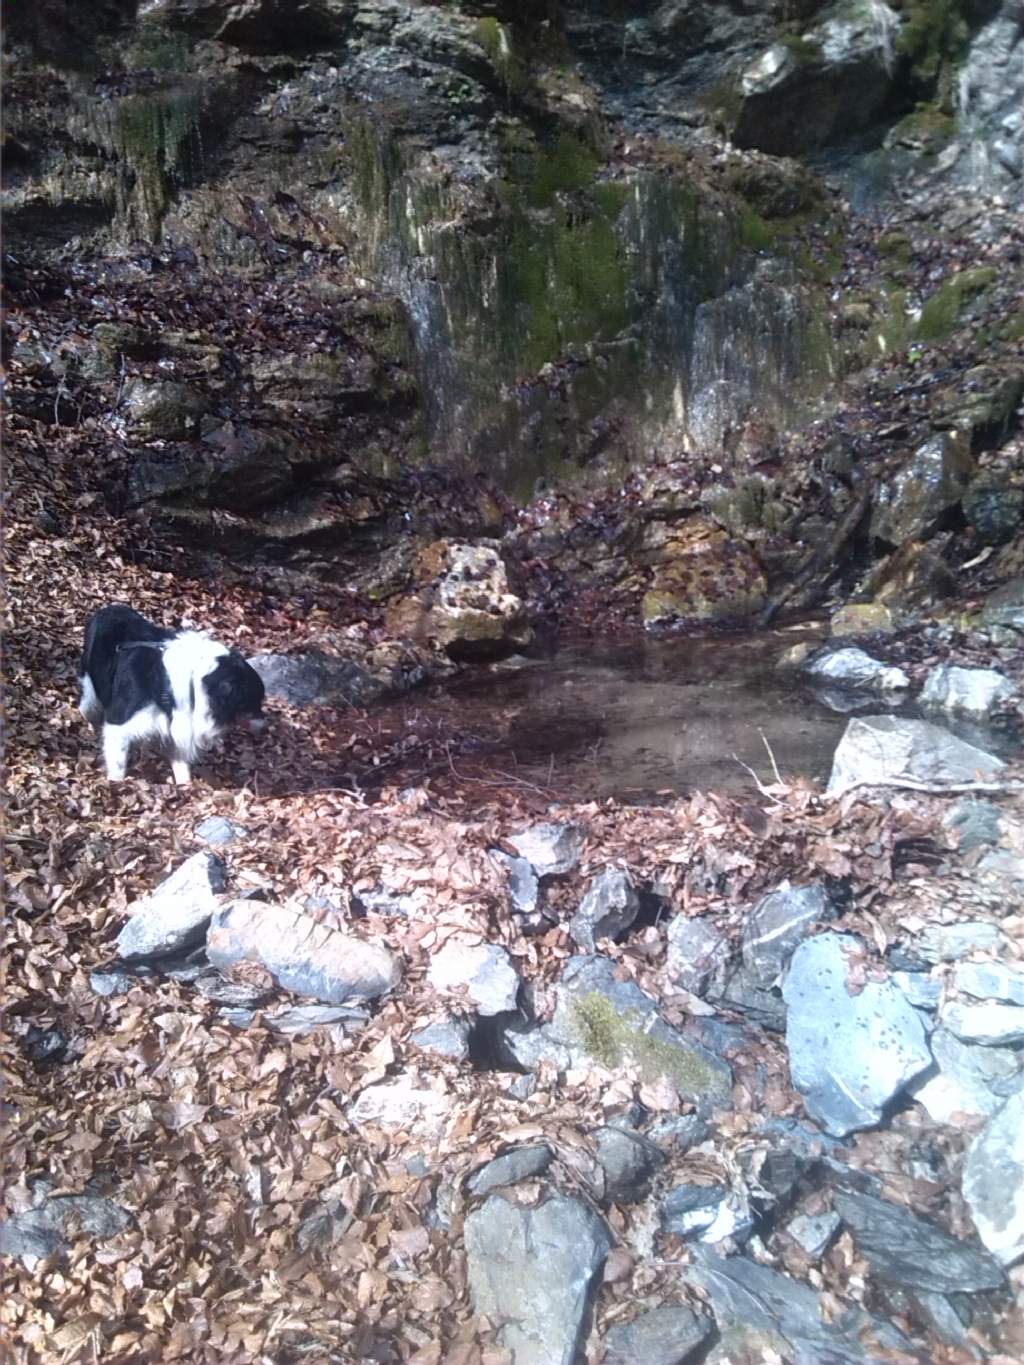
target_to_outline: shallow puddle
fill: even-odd
[[[684,637],[563,645],[549,653],[472,670],[396,704],[394,721],[414,732],[446,733],[445,764],[453,777],[534,786],[552,797],[584,794],[642,801],[699,788],[734,794],[755,790],[748,766],[766,783],[773,781],[772,754],[784,780],[803,775],[824,783],[847,718],[815,700],[813,692],[779,673],[774,664],[782,651],[802,638],[818,638],[821,630],[809,627],[742,636]]]

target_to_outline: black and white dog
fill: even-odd
[[[108,780],[123,780],[130,750],[135,742],[158,740],[169,753],[175,783],[183,785],[191,781],[190,765],[233,723],[255,730],[262,727],[263,680],[241,655],[197,631],[173,631],[155,626],[128,606],[118,604],[101,608],[88,622],[80,674],[80,711],[101,737]]]

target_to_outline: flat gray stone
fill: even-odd
[[[903,690],[909,687],[909,677],[901,668],[888,666],[873,658],[864,651],[855,647],[842,647],[815,659],[806,665],[805,670],[814,680],[854,690],[878,693]]]
[[[507,951],[503,947],[493,944],[468,944],[450,940],[431,960],[428,972],[428,980],[433,988],[442,993],[452,993],[467,998],[482,1016],[487,1017],[515,1010],[521,982]]]
[[[982,1242],[1003,1266],[1014,1265],[1024,1257],[1024,1092],[1018,1092],[1005,1102],[970,1146],[964,1168],[962,1189]]]
[[[798,944],[805,938],[812,927],[826,918],[832,909],[828,895],[821,882],[795,888],[784,882],[779,888],[762,898],[746,916],[742,937],[742,953],[744,965],[753,981],[766,988],[774,984]]]
[[[595,1137],[596,1158],[604,1173],[606,1197],[623,1202],[633,1202],[643,1197],[655,1172],[665,1159],[657,1146],[640,1135],[620,1127],[608,1126],[597,1130]]]
[[[247,960],[265,966],[281,987],[330,1005],[339,1005],[375,999],[393,989],[400,977],[400,962],[384,945],[338,932],[300,912],[264,902],[235,900],[216,910],[207,933],[207,954],[212,965],[225,969]]]
[[[825,1254],[835,1237],[841,1224],[840,1216],[832,1210],[818,1214],[799,1214],[786,1224],[786,1232],[801,1248],[807,1256],[813,1259],[819,1259]]]
[[[335,1035],[347,1036],[362,1030],[370,1020],[367,1010],[346,1006],[321,1005],[289,1006],[263,1016],[264,1024],[273,1031],[288,1036],[302,1036],[320,1028],[328,1029]]]
[[[669,980],[682,989],[697,995],[703,994],[713,976],[729,960],[729,938],[709,919],[688,917],[677,913],[669,922],[666,973]]]
[[[863,1365],[872,1359],[854,1338],[824,1320],[819,1296],[803,1282],[739,1255],[725,1258],[700,1245],[693,1247],[694,1263],[684,1275],[704,1290],[720,1330],[725,1334],[731,1328],[742,1327],[745,1332],[778,1334],[787,1348],[782,1358],[792,1357],[800,1365]]]
[[[1024,1007],[988,1001],[984,1003],[972,1004],[952,1002],[946,1005],[941,1013],[941,1020],[945,1027],[963,1041],[1000,1046],[1024,1042]]]
[[[710,1336],[714,1330],[713,1318],[706,1314],[699,1314],[686,1307],[665,1305],[641,1314],[628,1323],[615,1324],[605,1335],[603,1365],[682,1365]]]
[[[592,1297],[612,1240],[604,1222],[589,1206],[567,1196],[554,1196],[535,1208],[521,1207],[496,1194],[465,1218],[464,1235],[470,1292],[474,1311],[497,1321],[496,1341],[511,1351],[515,1365],[575,1365]]]
[[[189,858],[150,894],[129,909],[130,917],[118,935],[117,946],[120,957],[127,962],[137,962],[182,951],[202,941],[226,884],[226,869],[221,859],[211,853],[201,852]]]
[[[531,866],[538,877],[561,875],[573,870],[578,864],[585,836],[583,830],[575,825],[543,822],[509,837],[508,841]]]
[[[931,924],[922,929],[914,941],[913,946],[923,959],[931,964],[958,960],[975,951],[1005,953],[1011,946],[1009,938],[999,926],[989,921],[977,920],[965,920],[952,924]]]
[[[413,1127],[423,1136],[436,1135],[450,1114],[453,1102],[451,1097],[416,1085],[409,1076],[401,1076],[394,1081],[378,1083],[363,1090],[347,1111],[349,1119],[356,1124],[373,1123],[385,1128],[406,1129]]]
[[[1024,857],[1008,849],[999,848],[987,851],[976,864],[976,873],[1017,884],[1024,883]]]
[[[460,1061],[465,1060],[469,1055],[469,1045],[470,1027],[468,1021],[452,1018],[432,1023],[412,1033],[409,1040],[422,1049]]]
[[[960,1124],[965,1117],[989,1117],[1003,1104],[1006,1091],[994,1088],[1012,1084],[1014,1078],[1020,1076],[1023,1081],[1020,1056],[1011,1050],[963,1042],[947,1029],[939,1026],[931,1036],[930,1043],[935,1065],[934,1074],[930,1071],[911,1085],[910,1092],[934,1121],[949,1125]]]
[[[974,799],[965,799],[958,802],[943,819],[943,825],[955,835],[959,851],[964,854],[978,847],[998,844],[1001,832],[1001,809],[990,802]]]
[[[866,955],[866,946],[853,936],[826,933],[800,943],[793,955],[782,991],[787,1004],[787,1042],[793,1083],[803,1096],[809,1114],[828,1132],[838,1137],[879,1123],[886,1105],[932,1062],[921,1017],[892,982],[867,981],[859,992],[851,994],[848,984],[849,955]]]
[[[958,991],[980,999],[989,999],[1024,1006],[1024,969],[993,962],[975,962],[959,964],[954,971],[954,985]]]
[[[553,1151],[545,1144],[536,1144],[516,1148],[491,1160],[469,1177],[466,1187],[469,1193],[479,1198],[499,1188],[513,1185],[538,1176],[548,1169],[553,1159]]]
[[[685,1238],[690,1238],[709,1229],[715,1222],[721,1206],[728,1197],[729,1191],[728,1186],[683,1183],[670,1190],[662,1200],[660,1207],[660,1220],[663,1231]]]
[[[567,924],[568,932],[578,945],[588,952],[596,952],[596,940],[602,938],[618,938],[633,924],[640,906],[640,899],[629,873],[622,869],[613,867],[605,870],[592,881],[576,913]]]
[[[946,730],[929,722],[883,715],[850,719],[834,756],[827,794],[836,795],[860,783],[884,785],[889,780],[908,780],[940,785],[963,783],[993,777],[1005,766],[1000,759],[959,739]]]
[[[969,1246],[907,1209],[866,1193],[836,1189],[833,1194],[834,1204],[858,1249],[868,1260],[872,1273],[882,1280],[905,1287],[944,1293],[967,1293],[1000,1288],[1006,1280],[999,1262],[989,1253]]]
[[[948,665],[943,665],[932,669],[927,676],[920,698],[921,708],[976,720],[985,720],[1017,695],[1017,690],[1009,680],[995,670],[966,668]]]
[[[125,971],[115,967],[107,969],[90,972],[89,981],[90,987],[95,994],[104,997],[120,994],[125,994],[134,984],[135,978]]]

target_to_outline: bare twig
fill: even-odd
[[[751,777],[760,794],[770,799],[780,806],[784,804],[779,800],[778,796],[762,783],[755,771],[746,763],[739,759],[737,755],[733,752],[732,757]]]
[[[860,788],[887,787],[938,795],[947,795],[975,793],[998,794],[1024,792],[1024,783],[1016,782],[1005,783],[975,782],[950,784],[930,783],[911,779],[891,778],[873,778],[852,783],[840,791],[833,793],[826,793],[824,799],[831,801],[837,800]]]
[[[763,731],[759,729],[759,733],[766,749],[771,763],[773,772],[776,782],[780,785],[784,785],[783,779],[781,774],[772,748]]]

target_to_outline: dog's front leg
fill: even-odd
[[[132,737],[127,733],[128,727],[105,724],[102,730],[102,745],[107,777],[110,782],[117,782],[125,779],[128,756]]]
[[[180,759],[174,758],[171,763],[173,778],[176,785],[181,786],[186,786],[191,784],[191,773],[189,763]]]

